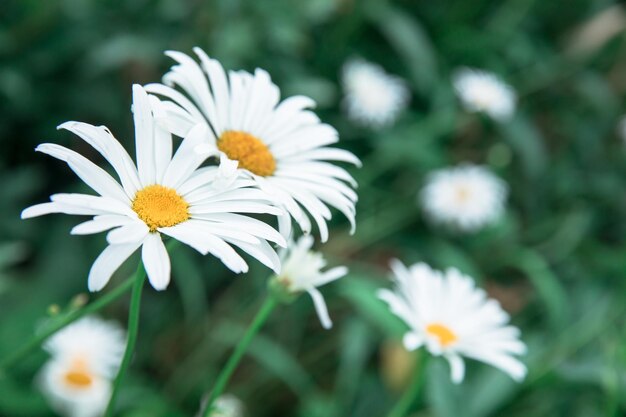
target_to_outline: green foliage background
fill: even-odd
[[[360,184],[356,236],[348,236],[346,221],[336,214],[329,243],[322,249],[334,264],[348,264],[351,275],[324,289],[336,328],[323,332],[307,296],[276,314],[256,340],[229,388],[246,402],[249,416],[382,417],[400,394],[407,356],[392,347],[404,329],[373,296],[373,290],[387,284],[387,260],[396,256],[408,263],[422,260],[440,268],[455,266],[472,275],[509,309],[529,346],[527,380],[519,385],[487,366],[472,363],[463,386],[450,385],[446,364],[431,361],[426,388],[414,415],[447,417],[526,416],[620,416],[626,414],[626,151],[616,132],[626,89],[626,13],[621,4],[606,0],[537,1],[533,0],[358,1],[354,0],[188,0],[3,0],[0,4],[0,346],[0,357],[24,342],[57,305],[63,314],[84,302],[88,267],[105,245],[104,236],[78,237],[67,234],[78,218],[55,216],[20,222],[19,211],[57,191],[86,191],[64,164],[32,152],[39,142],[60,142],[98,161],[94,151],[55,126],[69,119],[107,125],[128,149],[132,149],[131,84],[157,81],[172,62],[161,53],[169,48],[189,52],[198,45],[231,69],[267,68],[285,96],[304,93],[317,99],[320,118],[338,128],[342,146],[362,157],[364,168],[352,171]],[[137,353],[119,403],[120,417],[191,416],[262,299],[268,271],[254,264],[248,276],[233,276],[217,261],[181,247],[173,257],[173,283],[165,293],[145,290]],[[428,171],[464,161],[489,165],[511,186],[507,214],[502,222],[474,236],[458,236],[428,225],[416,205],[416,196]],[[340,68],[347,58],[361,56],[408,80],[412,91],[411,107],[393,127],[377,131],[355,127],[341,111]],[[461,111],[449,82],[452,71],[463,64],[495,71],[514,86],[521,98],[514,120],[502,125]],[[53,416],[32,382],[46,355],[39,351],[0,379],[0,416]],[[127,297],[106,309],[103,316],[126,322]],[[117,274],[112,286],[131,273],[136,263],[129,261]]]

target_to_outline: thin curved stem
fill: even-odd
[[[145,267],[140,263],[133,277],[133,286],[129,310],[128,327],[128,338],[125,351],[120,368],[114,382],[111,396],[104,415],[106,417],[111,417],[118,392],[131,360],[134,350],[138,333],[141,296],[146,277]]]
[[[131,277],[109,292],[96,300],[80,309],[72,311],[49,326],[43,331],[35,336],[25,344],[15,350],[10,354],[0,360],[0,371],[4,370],[20,360],[43,343],[47,339],[55,333],[77,320],[85,316],[96,312],[119,298],[131,288],[135,277]]]
[[[412,381],[400,399],[392,409],[387,416],[390,417],[405,417],[411,407],[419,396],[425,380],[427,356],[422,352],[422,354],[418,357],[418,361]]]
[[[201,417],[210,417],[215,401],[223,392],[231,377],[255,336],[259,331],[277,305],[276,299],[269,295],[259,310],[243,337],[239,342],[224,367],[219,374],[204,411]]]

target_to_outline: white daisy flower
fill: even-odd
[[[405,347],[411,351],[423,346],[434,356],[442,356],[450,363],[452,382],[459,383],[464,379],[465,365],[462,357],[478,360],[500,369],[517,381],[523,380],[527,371],[525,365],[513,356],[525,354],[526,350],[525,344],[519,340],[520,332],[518,328],[508,325],[509,317],[496,300],[488,299],[484,290],[475,287],[474,280],[453,268],[443,272],[437,271],[422,263],[416,264],[407,269],[401,262],[394,260],[391,264],[394,275],[396,287],[393,291],[385,289],[379,290],[378,296],[389,305],[391,312],[403,320],[410,328],[403,338]]]
[[[318,287],[339,279],[348,273],[347,267],[343,266],[334,267],[324,272],[322,268],[326,267],[327,263],[322,254],[311,250],[314,240],[312,236],[301,236],[297,242],[292,242],[282,254],[283,266],[282,272],[273,279],[274,286],[292,295],[296,295],[305,292],[309,293],[313,300],[316,311],[322,325],[326,329],[330,329],[332,325],[324,299]]]
[[[164,84],[149,84],[145,89],[173,101],[164,103],[169,116],[161,122],[174,134],[184,136],[197,122],[206,126],[205,152],[223,152],[228,158],[239,162],[239,168],[281,204],[306,234],[311,230],[310,216],[316,221],[323,242],[328,238],[327,220],[331,218],[330,206],[337,208],[348,218],[354,231],[356,194],[352,188],[357,185],[347,171],[327,161],[346,161],[360,166],[359,160],[350,152],[326,146],[338,141],[337,131],[331,126],[321,123],[318,117],[307,109],[315,105],[314,101],[304,96],[290,97],[279,103],[280,92],[266,71],[258,69],[253,74],[243,71],[231,71],[227,74],[217,60],[209,58],[200,48],[194,48],[201,65],[183,53],[170,51],[166,54],[178,62],[163,78]],[[289,215],[279,218],[282,233],[288,237],[291,226]],[[179,86],[186,95],[173,88]]]
[[[453,85],[464,107],[471,112],[484,112],[494,119],[502,121],[511,117],[515,111],[516,105],[516,94],[512,87],[505,83],[494,74],[480,70],[468,68],[462,68],[456,72],[453,78]]]
[[[498,220],[504,212],[507,188],[505,183],[484,167],[466,164],[451,168],[438,170],[429,175],[427,182],[420,195],[421,204],[427,216],[436,222],[445,224],[464,232],[474,232]]]
[[[68,122],[60,126],[76,134],[96,149],[114,168],[121,181],[121,185],[104,170],[74,151],[55,144],[41,144],[36,149],[66,162],[75,173],[99,195],[71,194],[54,194],[50,202],[36,205],[22,211],[22,219],[53,213],[95,216],[92,219],[73,228],[71,234],[91,234],[113,229],[107,236],[108,246],[95,261],[89,274],[88,285],[91,291],[101,290],[119,266],[141,246],[142,258],[150,282],[155,289],[162,290],[168,286],[170,279],[170,260],[160,235],[170,236],[205,254],[210,253],[216,256],[229,268],[237,273],[248,271],[247,263],[230,245],[235,245],[277,272],[280,267],[280,259],[266,240],[285,246],[284,238],[275,230],[263,222],[237,213],[267,213],[275,215],[283,214],[264,193],[254,187],[254,182],[244,178],[230,179],[224,189],[224,175],[232,177],[236,172],[227,160],[219,167],[198,168],[206,158],[194,150],[212,134],[204,125],[197,125],[189,131],[172,157],[172,136],[154,123],[154,119],[162,114],[161,103],[154,97],[150,98],[140,85],[133,87],[133,103],[137,156],[137,168],[122,146],[106,128],[77,122]]]
[[[343,104],[350,118],[358,123],[375,128],[380,128],[392,124],[398,116],[408,105],[410,94],[407,85],[401,78],[387,74],[381,66],[358,59],[353,59],[344,64],[342,71],[342,82],[345,93]]]
[[[65,328],[51,337],[43,347],[51,356],[50,360],[42,369],[38,378],[38,384],[51,405],[59,414],[69,417],[100,417],[105,410],[111,395],[111,381],[120,366],[126,343],[126,334],[117,324],[90,317],[81,320]]]
[[[231,394],[225,394],[218,397],[213,406],[215,410],[209,415],[212,417],[243,417],[244,413],[244,405],[240,399],[235,396]]]

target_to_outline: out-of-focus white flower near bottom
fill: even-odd
[[[84,363],[77,359],[73,361],[52,359],[42,369],[38,379],[38,385],[53,409],[61,415],[68,417],[98,417],[102,416],[111,396],[111,381],[95,373]]]
[[[58,413],[66,417],[100,417],[106,408],[111,395],[112,381],[120,365],[126,342],[125,331],[115,323],[104,321],[94,317],[87,317],[66,327],[51,337],[43,347],[51,356],[38,375],[37,383],[52,408]]]
[[[244,417],[245,408],[243,403],[240,399],[235,396],[231,394],[225,394],[219,397],[218,397],[214,404],[215,409],[210,415],[210,417]]]

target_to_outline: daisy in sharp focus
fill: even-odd
[[[483,290],[475,287],[473,279],[452,268],[442,272],[431,269],[427,264],[419,263],[408,268],[395,259],[391,264],[394,275],[395,286],[394,290],[380,289],[377,295],[389,305],[391,312],[403,320],[410,328],[403,340],[405,347],[411,351],[423,346],[434,356],[442,356],[449,362],[451,369],[451,379],[456,383],[463,382],[465,371],[464,357],[474,359],[491,365],[505,372],[518,382],[524,379],[527,369],[515,356],[526,353],[526,345],[519,340],[520,332],[518,328],[508,325],[509,317],[496,300],[489,299]]]
[[[95,318],[88,317],[68,326],[51,337],[43,347],[52,357],[43,367],[38,377],[38,385],[54,410],[67,417],[100,417],[104,411],[111,396],[112,381],[120,366],[126,343],[126,334],[118,325]]]
[[[158,99],[148,96],[141,86],[135,85],[133,89],[133,107],[137,156],[137,167],[122,146],[105,127],[76,122],[68,122],[60,126],[76,134],[97,150],[113,167],[120,179],[121,185],[104,170],[74,151],[55,144],[41,144],[36,149],[63,161],[99,195],[73,194],[54,194],[49,202],[29,207],[22,212],[22,219],[53,213],[95,216],[90,220],[72,228],[72,234],[91,234],[111,230],[107,235],[108,246],[95,261],[89,274],[88,285],[92,292],[103,288],[120,265],[142,246],[142,259],[150,282],[155,289],[162,290],[168,286],[170,279],[170,261],[161,235],[169,236],[186,244],[204,254],[211,253],[237,274],[248,270],[247,264],[231,245],[238,247],[275,271],[280,270],[280,260],[267,240],[285,246],[284,238],[270,226],[260,221],[238,213],[267,213],[275,215],[283,214],[264,193],[254,187],[252,181],[238,176],[235,162],[224,160],[219,167],[200,167],[206,157],[194,150],[212,134],[204,125],[193,126],[172,156],[172,136],[153,122],[164,111]]]
[[[334,267],[326,271],[321,270],[326,267],[327,263],[322,254],[311,250],[314,240],[312,236],[303,236],[296,242],[292,242],[282,254],[283,265],[282,272],[274,278],[272,284],[288,294],[295,295],[306,292],[311,296],[318,316],[322,325],[326,329],[330,329],[332,324],[324,298],[317,288],[345,276],[348,272],[347,267],[343,266]]]
[[[457,94],[466,110],[473,112],[481,112],[485,113],[494,119],[502,121],[511,117],[515,111],[516,105],[516,94],[512,87],[505,83],[494,74],[480,70],[468,68],[462,68],[456,72],[453,78],[453,84]]]
[[[401,78],[387,74],[381,66],[359,59],[354,59],[347,62],[342,68],[342,82],[345,93],[343,104],[350,118],[360,124],[376,128],[380,128],[392,124],[407,106],[410,98],[410,93],[406,84]]]
[[[168,117],[160,120],[174,135],[183,136],[196,124],[201,123],[207,127],[204,144],[207,152],[223,152],[229,159],[238,161],[240,169],[283,206],[290,216],[279,217],[281,231],[286,236],[290,235],[292,217],[306,234],[311,230],[310,215],[317,224],[323,242],[328,238],[327,222],[332,216],[328,206],[336,208],[348,218],[354,231],[355,221],[356,183],[346,170],[327,161],[342,161],[360,165],[360,161],[350,152],[327,146],[338,141],[338,133],[333,127],[320,122],[319,118],[308,109],[315,105],[313,100],[304,96],[296,96],[280,101],[280,92],[266,71],[258,68],[253,74],[243,71],[226,72],[218,61],[210,58],[200,48],[193,48],[201,63],[182,53],[172,51],[165,53],[178,62],[163,78],[164,84],[151,84],[146,86],[147,91],[172,100],[164,102]],[[172,87],[179,86],[185,95]]]
[[[444,224],[464,232],[474,232],[498,220],[504,212],[507,190],[506,184],[485,167],[465,164],[452,168],[438,170],[429,175],[427,182],[420,194],[420,201],[427,216],[435,222]]]

